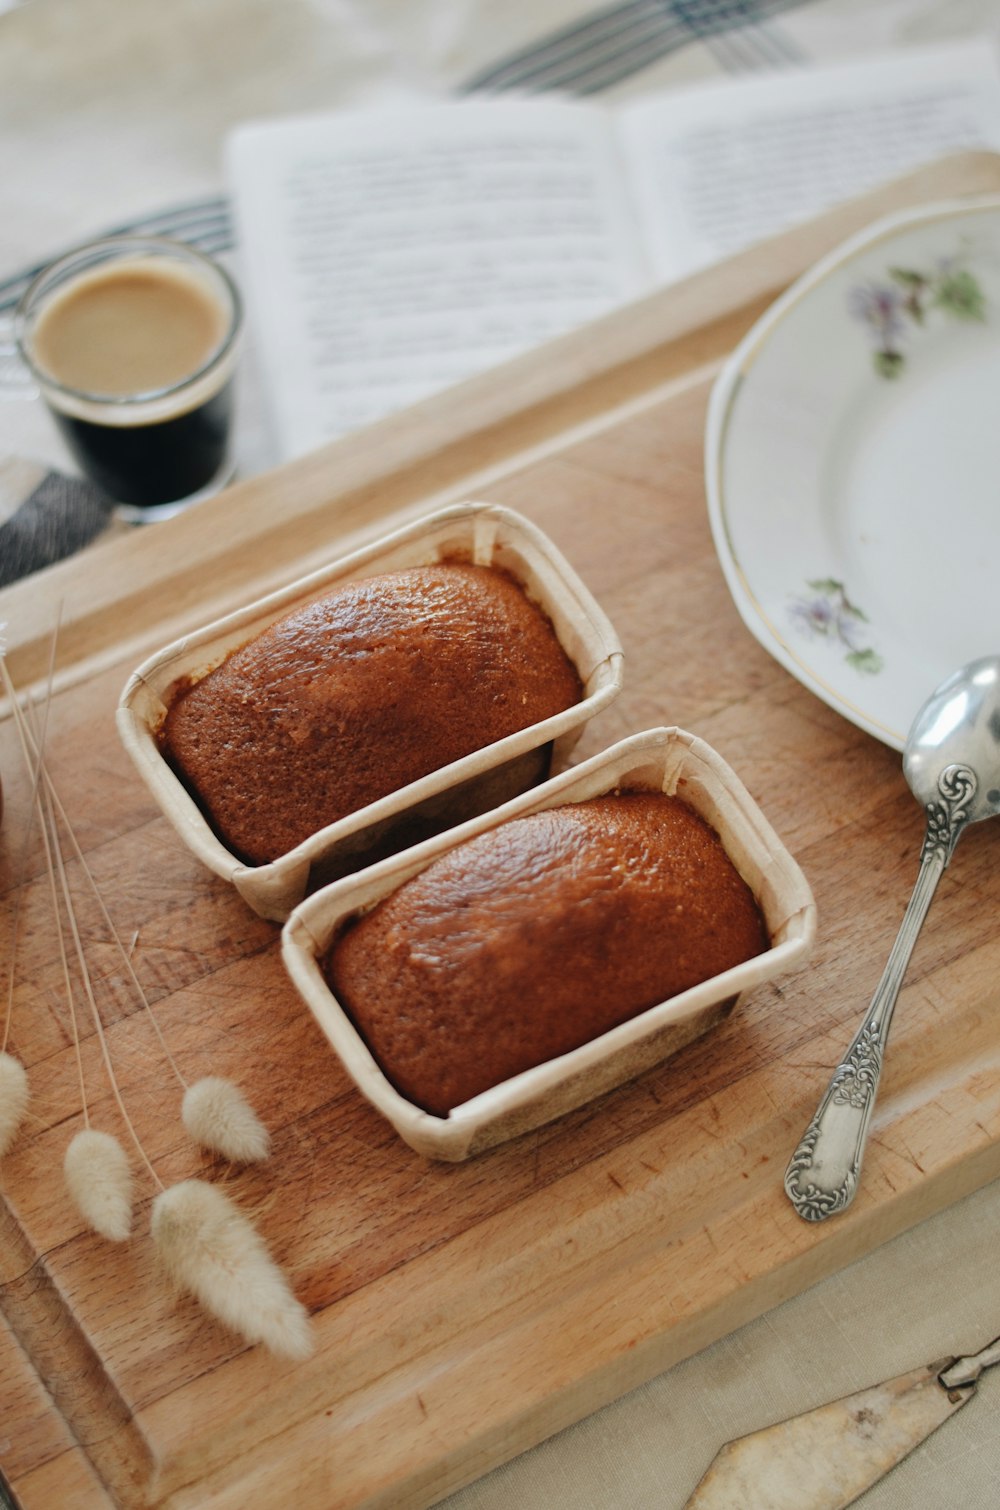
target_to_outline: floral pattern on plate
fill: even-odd
[[[1000,427],[996,423],[1000,371],[1000,193],[921,207],[870,225],[818,262],[775,301],[732,353],[712,389],[705,434],[706,495],[713,538],[728,588],[745,625],[791,675],[852,723],[898,751],[929,687],[978,654],[996,635],[995,563],[988,549],[958,549],[953,542],[992,540],[996,522],[996,479],[1000,472]],[[850,316],[847,298],[857,288],[860,311],[871,310],[874,289],[891,290],[871,323]],[[903,355],[902,365],[889,361],[883,377],[872,362],[877,349]]]
[[[930,272],[899,266],[889,266],[884,281],[871,281],[854,286],[849,292],[848,305],[851,314],[865,324],[875,345],[873,360],[876,372],[884,378],[896,378],[904,368],[905,356],[901,348],[912,328],[926,325],[929,313],[936,309],[952,319],[983,322],[986,318],[986,297],[979,281],[963,263],[960,255],[939,258]]]
[[[809,596],[797,596],[790,606],[789,615],[796,628],[808,638],[823,639],[839,644],[845,649],[845,662],[857,670],[869,674],[878,674],[883,668],[882,658],[874,648],[862,644],[862,626],[869,621],[864,612],[849,600],[843,583],[833,578],[808,580]]]

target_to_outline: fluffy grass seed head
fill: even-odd
[[[217,1076],[207,1076],[188,1086],[182,1104],[182,1119],[185,1127],[194,1141],[238,1163],[258,1162],[266,1158],[271,1150],[269,1133],[234,1082]]]
[[[64,1174],[69,1191],[79,1211],[90,1226],[101,1235],[116,1243],[125,1240],[131,1231],[132,1217],[132,1178],[127,1156],[117,1139],[105,1132],[88,1128],[77,1133],[69,1144],[64,1159]]]
[[[6,1051],[0,1053],[0,1159],[4,1156],[13,1145],[26,1112],[29,1098],[29,1087],[27,1074],[21,1062]]]
[[[314,1347],[307,1311],[298,1301],[254,1226],[222,1190],[207,1181],[189,1178],[157,1195],[152,1206],[151,1230],[157,1253],[169,1277],[178,1288],[193,1295],[212,1316],[251,1343],[263,1343],[274,1355],[295,1360],[306,1358]]]

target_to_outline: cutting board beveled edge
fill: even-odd
[[[739,1090],[752,1128],[753,1170],[728,1166],[728,1195],[721,1196],[703,1121],[725,1090],[579,1165],[508,1212],[494,1212],[451,1241],[434,1245],[317,1316],[318,1359],[298,1369],[277,1368],[259,1352],[233,1353],[177,1390],[130,1400],[112,1347],[101,1387],[65,1401],[64,1419],[80,1440],[82,1419],[90,1459],[123,1503],[153,1462],[156,1502],[222,1506],[272,1481],[307,1505],[331,1505],[329,1474],[337,1469],[337,1504],[426,1504],[713,1340],[1000,1173],[995,1140],[949,1152],[909,1185],[891,1170],[873,1199],[819,1233],[798,1222],[777,1191],[780,1159],[798,1113],[794,1103],[761,1109],[770,1092],[766,1065]],[[533,491],[544,480],[553,535],[595,562],[608,547],[601,528],[588,547],[572,531],[585,515],[595,520],[610,477],[638,511],[655,509],[655,488],[622,477],[642,464],[633,453],[623,464],[620,435],[646,434],[661,469],[659,430],[679,426],[668,490],[688,508],[700,505],[697,473],[705,384],[680,377],[671,397],[651,397],[647,423],[631,419],[616,427],[595,420],[589,442],[575,426],[568,450],[556,441],[532,464],[518,451],[507,478],[500,467],[494,497],[530,511]],[[754,652],[760,705],[773,711],[785,735],[789,695],[811,717],[812,705]],[[984,1016],[975,970],[966,982],[968,1065],[956,1062],[953,1083],[975,1072]],[[110,1383],[126,1414],[103,1442],[87,1412]],[[975,158],[967,164],[969,192],[1000,187],[999,160]],[[734,739],[739,727],[734,698],[696,731]],[[640,643],[635,710],[656,695]],[[927,1107],[914,1095],[902,1114],[909,1140],[927,1117]],[[896,1061],[920,1078],[919,1055],[907,1039]],[[920,179],[927,200],[943,197],[946,184],[931,172]],[[606,744],[619,735],[612,712],[592,737]],[[692,368],[706,356],[706,341],[698,334],[687,343]],[[767,759],[754,749],[751,769],[768,785]],[[70,681],[58,700],[77,701],[87,683]],[[780,1255],[758,1239],[763,1230],[781,1233]],[[51,1384],[53,1357],[35,1357],[41,1379]],[[662,1212],[684,1210],[691,1220],[665,1226]],[[103,1343],[90,1337],[83,1317],[84,1341],[100,1360]],[[58,1278],[60,1253],[38,1255]],[[635,563],[626,551],[617,568],[626,580]],[[553,1189],[563,1219],[552,1229]],[[257,486],[281,490],[280,472]],[[946,191],[959,192],[951,164]],[[95,680],[111,685],[96,662]]]

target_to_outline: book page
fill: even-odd
[[[594,318],[647,287],[622,191],[610,130],[603,109],[570,102],[459,102],[249,125],[238,130],[228,144],[228,171],[234,194],[241,267],[265,387],[272,396],[278,443],[283,458],[298,455]]]
[[[964,43],[912,51],[830,68],[782,71],[763,78],[695,87],[624,108],[618,121],[649,258],[660,281],[672,281],[948,152],[981,145],[1000,150],[1000,71],[993,47],[984,43]]]

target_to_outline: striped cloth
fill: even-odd
[[[602,9],[482,71],[467,83],[464,92],[537,91],[557,90],[587,96],[615,86],[695,40],[708,43],[724,68],[738,73],[748,67],[774,66],[803,61],[802,54],[788,39],[765,25],[772,16],[804,4],[806,0],[628,0]]]
[[[108,527],[112,504],[101,491],[86,480],[51,470],[23,457],[0,457],[0,587],[75,553]]]

